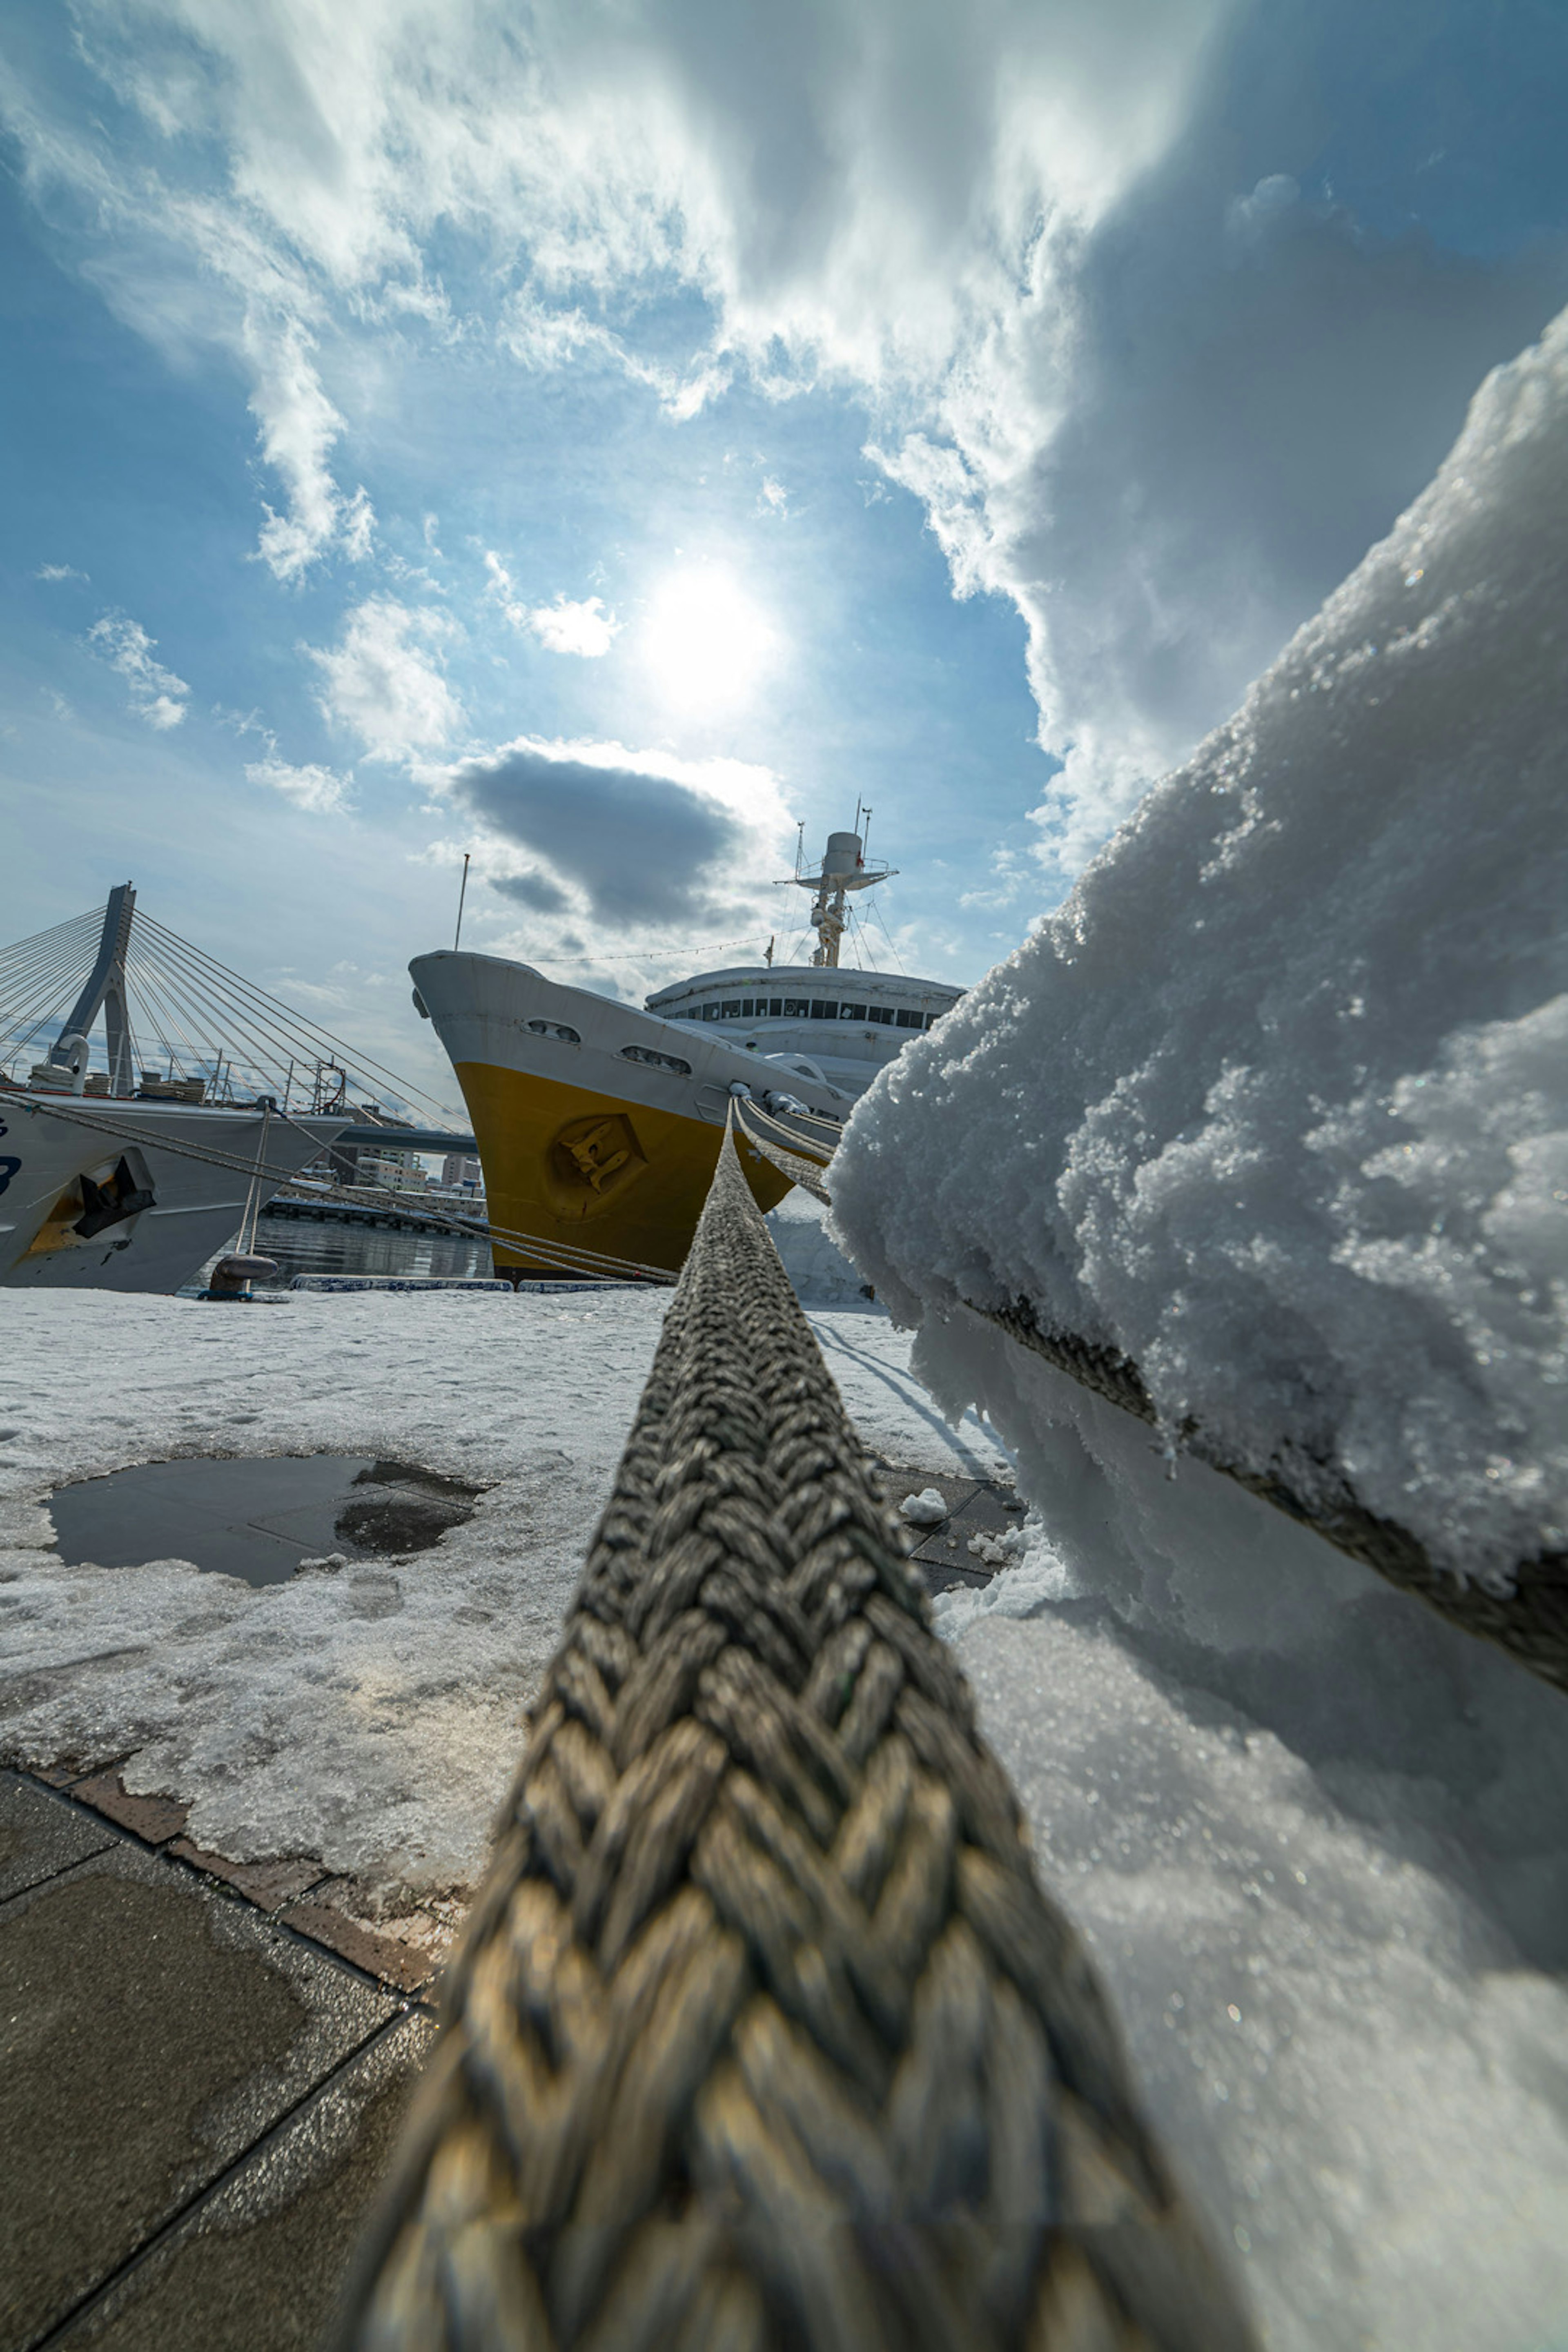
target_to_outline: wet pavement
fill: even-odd
[[[430,1994],[464,1905],[424,1899],[395,1918],[372,1907],[358,1883],[304,1855],[236,1862],[202,1850],[184,1834],[188,1808],[175,1798],[126,1788],[135,1760],[0,1775],[0,2352],[50,2352],[55,2345],[142,2352],[199,2345],[207,2352],[317,2345],[332,2316],[351,2257],[435,2028]],[[58,1492],[51,1502],[66,1558],[119,1561],[178,1556],[271,1581],[293,1571],[301,1549],[418,1550],[469,1512],[477,1491],[365,1456],[157,1464]],[[930,1590],[988,1581],[994,1572],[966,1545],[1021,1526],[1024,1511],[1007,1484],[878,1463],[889,1500],[935,1486],[949,1508],[941,1525],[909,1530]],[[73,1498],[91,1497],[99,1517],[72,1518]]]
[[[0,2141],[7,2180],[0,2204],[0,2346],[12,2352],[51,2345],[265,2347],[315,2343],[328,2321],[374,2181],[434,2026],[429,2014],[268,1914],[25,1774],[0,1773]]]
[[[967,1549],[972,1538],[983,1536],[995,1538],[1023,1527],[1026,1509],[1009,1484],[999,1478],[986,1480],[891,1465],[879,1459],[875,1465],[884,1491],[895,1511],[906,1496],[933,1488],[942,1494],[949,1516],[930,1527],[905,1523],[916,1562],[931,1594],[960,1585],[978,1588],[990,1582],[998,1571],[998,1563],[984,1561]]]
[[[119,1568],[174,1558],[261,1586],[291,1579],[303,1559],[342,1551],[349,1559],[424,1550],[469,1516],[479,1490],[398,1463],[357,1456],[319,1455],[235,1459],[191,1458],[142,1465],[56,1490],[47,1502],[65,1564]]]

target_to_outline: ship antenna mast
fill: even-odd
[[[465,852],[454,943],[454,952],[458,951],[460,945],[460,933],[471,853]]]
[[[805,874],[800,870],[801,850],[797,848],[796,872],[783,887],[800,887],[813,890],[815,897],[809,921],[817,933],[818,945],[811,959],[813,968],[837,968],[840,959],[840,943],[847,924],[847,897],[891,877],[895,868],[868,868],[860,826],[863,815],[869,816],[857,799],[856,831],[830,833],[819,871]],[[804,823],[798,826],[803,845]]]

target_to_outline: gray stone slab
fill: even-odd
[[[22,2352],[68,2314],[380,2026],[398,2005],[195,1877],[121,1842],[0,1906],[0,2146],[13,2159],[0,2209],[0,2346]]]
[[[972,1477],[945,1471],[932,1471],[878,1464],[878,1474],[886,1495],[895,1512],[907,1496],[933,1487],[943,1496],[950,1517],[962,1508],[978,1490],[981,1482]],[[911,1536],[924,1531],[910,1526]]]
[[[940,1592],[958,1587],[977,1590],[988,1584],[996,1571],[990,1568],[983,1568],[971,1558],[964,1565],[958,1565],[958,1555],[954,1554],[944,1559],[933,1557],[918,1556],[916,1563],[922,1572],[928,1592],[933,1597]]]
[[[979,1486],[952,1513],[952,1530],[964,1544],[976,1533],[1000,1535],[1023,1526],[1026,1513],[1011,1492],[990,1485]]]
[[[0,1770],[0,1902],[55,1875],[114,1843],[113,1832],[9,1770]]]
[[[65,2343],[97,2352],[171,2352],[171,2347],[201,2347],[203,2352],[280,2352],[319,2345],[334,2312],[364,2217],[387,2168],[395,2134],[436,2029],[428,2017],[409,2014],[375,2040],[146,2255],[68,2331]]]

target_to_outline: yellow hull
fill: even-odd
[[[577,1271],[568,1255],[552,1256],[552,1243],[675,1272],[682,1265],[709,1190],[724,1132],[722,1127],[504,1066],[461,1061],[454,1066],[473,1123],[492,1225],[538,1243],[538,1250],[498,1238],[491,1245],[497,1274],[512,1276]],[[741,1162],[759,1207],[769,1210],[791,1189],[789,1179],[742,1140]]]

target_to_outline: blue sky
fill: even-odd
[[[417,1076],[429,1042],[407,1013],[406,959],[449,938],[461,850],[476,855],[466,940],[637,996],[729,941],[787,931],[795,819],[811,845],[869,800],[875,847],[902,869],[884,909],[907,967],[968,982],[1018,940],[1157,774],[1181,760],[1430,476],[1477,383],[1568,300],[1568,13],[1554,5],[1089,0],[839,0],[833,9],[677,0],[530,7],[468,0],[86,0],[9,10],[0,47],[5,645],[0,658],[0,769],[6,807],[0,938],[74,914],[129,873],[151,912]]]

